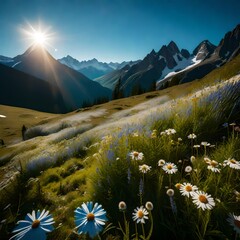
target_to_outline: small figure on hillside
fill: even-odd
[[[27,130],[27,128],[24,124],[22,127],[22,140],[25,141],[26,140],[25,133]]]
[[[0,146],[4,146],[5,144],[3,139],[0,139]]]

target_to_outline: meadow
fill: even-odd
[[[55,125],[51,127],[33,128],[31,134],[35,137],[17,145],[3,149],[0,163],[2,167],[14,173],[11,177],[5,174],[1,176],[2,187],[0,194],[1,224],[0,230],[3,239],[9,239],[18,220],[24,219],[25,215],[33,210],[48,210],[54,220],[54,230],[47,233],[48,239],[200,239],[239,239],[240,235],[240,129],[240,92],[239,57],[236,61],[214,71],[204,79],[196,81],[185,95],[176,97],[158,96],[128,109],[113,113],[111,121],[95,126],[86,121],[77,124]],[[91,208],[92,204],[82,205],[88,202],[98,203],[95,217],[86,213],[85,227],[75,227],[82,222],[78,218],[84,214],[87,207]],[[93,230],[92,225],[97,220],[97,229]],[[44,136],[37,136],[36,132],[45,132]],[[91,235],[91,230],[97,232]]]

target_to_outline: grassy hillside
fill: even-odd
[[[106,210],[108,220],[104,231],[100,233],[102,239],[238,239],[237,234],[227,220],[231,221],[239,233],[239,220],[228,214],[240,215],[239,201],[240,197],[240,157],[239,153],[240,143],[239,135],[240,79],[240,58],[238,58],[213,72],[204,79],[163,90],[129,98],[114,101],[70,114],[63,115],[48,123],[32,129],[32,133],[44,132],[46,136],[35,137],[26,141],[0,149],[1,177],[0,208],[3,214],[0,220],[6,219],[1,225],[1,235],[3,239],[8,239],[17,220],[23,219],[25,215],[35,209],[48,209],[55,220],[55,230],[48,234],[48,239],[89,239],[89,237],[78,233],[74,221],[74,210],[84,202],[90,201],[97,202]],[[135,224],[133,218],[134,208],[137,212],[136,218],[140,220],[145,216],[145,223]],[[119,211],[118,205],[121,200],[127,204],[126,210]],[[151,205],[144,206],[147,201],[152,201],[154,209],[150,210]],[[190,188],[185,186],[199,189],[190,193]],[[139,212],[136,208],[142,206]],[[58,126],[66,123],[64,127]]]

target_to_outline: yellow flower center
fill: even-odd
[[[181,185],[182,184],[178,183],[174,185],[176,186],[175,187],[178,189],[180,189]]]
[[[168,164],[170,165],[167,165],[167,169],[170,170],[173,168],[172,165]]]
[[[139,210],[137,213],[138,218],[141,219],[144,217],[144,214],[142,210]]]
[[[219,164],[217,162],[213,160],[214,161],[211,161],[210,165],[214,167],[215,167]]]
[[[235,159],[231,159],[230,161],[232,164],[236,164],[236,160]]]
[[[234,221],[234,225],[240,229],[240,221],[235,219]]]
[[[87,219],[88,221],[92,221],[96,218],[95,217],[93,213],[88,213],[87,215]]]
[[[199,195],[199,201],[205,204],[209,203],[208,202],[208,198],[207,200],[206,196],[202,195]]]
[[[34,220],[32,224],[32,228],[36,228],[40,225],[40,221],[37,219],[38,220]]]
[[[185,188],[185,189],[187,192],[191,192],[192,190],[192,186],[187,185]]]
[[[124,202],[120,202],[119,205],[120,210],[121,209],[125,209],[126,208],[126,204]]]
[[[139,153],[138,152],[134,152],[133,155],[134,157],[138,157]]]

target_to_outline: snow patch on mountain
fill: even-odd
[[[13,68],[22,62],[20,61],[16,63],[11,67]]]
[[[203,60],[197,60],[197,56],[191,57],[187,59],[183,58],[180,62],[177,57],[177,53],[176,55],[175,53],[174,58],[177,64],[173,69],[170,69],[167,67],[166,66],[162,73],[161,78],[157,83],[171,76],[173,76],[178,73],[185,71],[195,66],[201,62]]]

